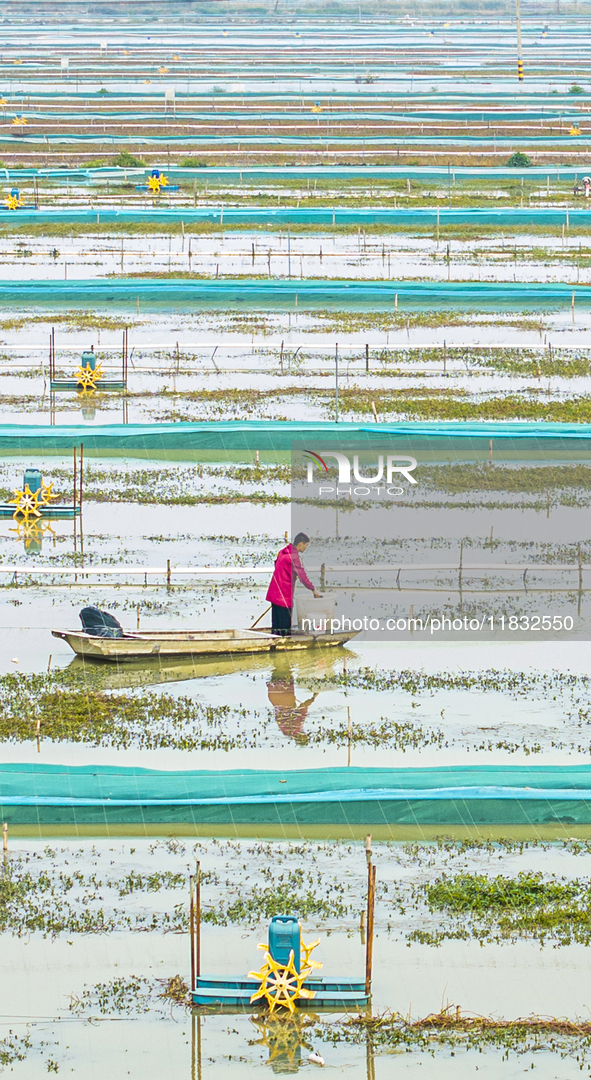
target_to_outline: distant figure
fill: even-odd
[[[302,730],[307,717],[309,707],[317,697],[316,693],[299,704],[296,698],[293,675],[290,669],[287,674],[284,670],[274,669],[267,685],[269,702],[273,706],[277,723],[282,733],[300,743],[307,742],[307,737]]]
[[[297,579],[318,598],[321,594],[317,592],[305,571],[300,557],[308,547],[309,537],[304,533],[298,533],[295,537],[293,543],[288,545],[278,553],[275,563],[274,571],[266,597],[272,606],[272,632],[281,636],[289,636],[291,631],[293,600],[295,584]]]

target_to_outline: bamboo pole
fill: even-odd
[[[524,79],[522,41],[521,15],[520,8],[520,0],[516,0],[516,20],[517,42],[517,65],[518,81],[523,83]]]
[[[80,512],[82,512],[83,496],[83,465],[84,447],[82,442],[80,445],[80,456],[79,479],[79,500]]]
[[[200,862],[197,862],[196,887],[195,925],[195,943],[196,973],[198,978],[201,974],[201,877]]]
[[[189,917],[190,949],[191,981],[191,991],[195,989],[196,975],[195,952],[195,906],[194,883],[194,878],[191,874],[189,879],[190,887],[190,912]]]
[[[375,898],[376,867],[372,863],[371,835],[367,835],[365,847],[368,873],[367,898],[367,920],[366,953],[365,992],[368,996],[371,993],[373,955],[374,922]]]
[[[73,452],[73,503],[74,513],[76,512],[77,502],[77,449],[74,445]]]

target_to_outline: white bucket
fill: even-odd
[[[330,632],[330,623],[335,617],[335,599],[327,594],[316,599],[310,590],[296,594],[295,599],[293,617],[293,626],[303,632],[322,633]],[[313,625],[306,625],[309,619]]]

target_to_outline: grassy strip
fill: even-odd
[[[306,222],[273,222],[235,221],[221,226],[219,222],[208,220],[184,222],[184,235],[229,237],[233,234],[242,233],[266,236],[288,235],[319,236],[359,236],[360,227],[364,235],[381,237],[396,236],[427,238],[437,242],[435,223],[415,224],[399,220],[356,223]],[[99,220],[63,222],[46,219],[42,222],[18,223],[18,219],[0,223],[0,237],[24,236],[28,238],[97,236],[106,237],[135,236],[166,237],[183,235],[182,221],[115,221],[101,222],[98,209]],[[468,242],[504,236],[534,236],[558,238],[562,237],[562,226],[558,224],[533,222],[526,224],[482,222],[444,223],[440,226],[439,237],[440,245],[451,240]],[[570,239],[577,238],[586,239],[591,236],[591,225],[571,221],[568,234]],[[359,200],[359,208],[365,206],[367,201]],[[578,251],[571,251],[571,256],[577,257]],[[565,252],[556,258],[566,258]],[[265,254],[259,251],[259,258]],[[581,265],[588,265],[583,259]]]
[[[460,691],[503,692],[515,697],[528,696],[536,693],[542,696],[567,690],[587,694],[591,691],[591,679],[587,676],[556,670],[548,672],[522,671],[491,668],[485,671],[435,672],[430,673],[409,669],[393,671],[366,668],[324,677],[318,684],[326,687],[331,686],[344,687],[351,686],[372,691],[391,691],[396,689],[412,695],[443,690]],[[306,680],[307,685],[316,685],[314,680]]]

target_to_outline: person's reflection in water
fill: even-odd
[[[269,701],[274,708],[276,721],[281,731],[285,736],[303,744],[308,741],[308,735],[302,730],[305,723],[310,705],[316,700],[317,692],[304,701],[298,702],[296,698],[293,673],[290,667],[276,668],[272,672],[267,685]]]

